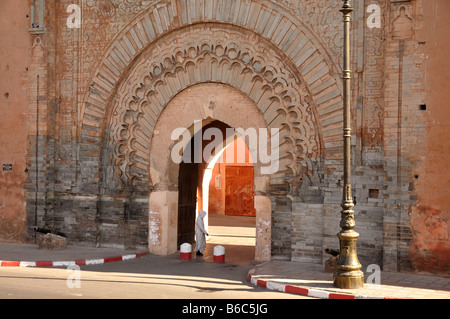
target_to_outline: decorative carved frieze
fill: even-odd
[[[112,156],[112,165],[118,169],[118,174],[125,185],[133,188],[138,183],[147,184],[149,151],[153,129],[158,117],[172,97],[188,87],[198,83],[211,82],[226,84],[239,89],[250,97],[259,108],[270,128],[279,128],[281,136],[280,145],[280,171],[271,178],[278,179],[291,179],[293,192],[297,189],[298,177],[308,176],[313,170],[312,162],[317,159],[321,149],[313,103],[307,88],[293,66],[288,63],[265,42],[253,35],[230,29],[224,30],[218,26],[199,26],[192,29],[187,33],[180,32],[162,39],[141,57],[128,76],[119,87],[108,130],[111,134],[109,149],[114,149]]]

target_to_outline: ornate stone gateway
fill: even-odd
[[[256,260],[278,258],[295,261],[324,263],[324,248],[337,248],[343,181],[343,125],[342,36],[341,1],[241,0],[83,0],[39,1],[30,1],[33,10],[29,32],[31,48],[27,82],[29,120],[27,164],[27,229],[31,237],[35,226],[54,229],[65,233],[71,242],[101,246],[144,247],[156,254],[170,254],[177,249],[178,229],[188,228],[179,212],[179,205],[194,205],[180,191],[180,165],[172,160],[171,153],[179,141],[172,139],[172,132],[181,127],[193,133],[221,122],[226,127],[278,132],[277,170],[271,174],[262,173],[263,163],[254,163],[254,184],[256,224]],[[416,105],[422,98],[419,87],[423,77],[417,70],[421,60],[415,54],[418,44],[414,37],[419,6],[413,1],[353,1],[351,40],[354,81],[351,88],[352,125],[356,134],[349,140],[352,157],[352,185],[356,199],[355,214],[358,234],[358,256],[361,264],[379,264],[390,270],[410,267],[413,236],[409,214],[417,211],[415,190],[417,157],[411,155],[417,141],[405,135],[412,125],[420,127],[423,117]],[[266,138],[272,143],[272,134]]]
[[[177,249],[179,166],[170,159],[170,152],[175,143],[170,134],[179,127],[190,128],[194,122],[202,121],[202,126],[217,120],[232,128],[278,130],[279,146],[276,172],[269,175],[260,173],[260,165],[255,163],[254,189],[257,223],[256,260],[268,260],[272,254],[291,255],[291,220],[294,202],[310,205],[322,215],[323,199],[320,188],[325,174],[333,173],[335,164],[342,160],[338,128],[342,122],[339,68],[311,29],[286,9],[269,1],[219,0],[103,1],[99,5],[90,1],[85,2],[72,15],[81,14],[83,23],[77,24],[70,15],[70,28],[63,28],[56,38],[67,50],[60,56],[59,103],[66,113],[60,111],[59,132],[55,161],[46,172],[53,170],[56,177],[46,191],[49,205],[42,211],[30,212],[30,224],[42,224],[65,231],[71,241],[89,242],[99,245],[147,246],[152,253],[169,254]],[[63,1],[49,7],[60,14],[67,6]],[[298,248],[299,255],[312,259],[319,255]],[[43,42],[39,33],[35,40],[37,53]],[[63,125],[63,117],[74,126]],[[69,112],[76,115],[71,118],[63,116]],[[48,141],[54,141],[56,137],[49,134]],[[71,182],[65,181],[69,175],[73,177]],[[72,47],[74,56],[68,55]]]
[[[149,195],[149,250],[155,253],[166,254],[176,251],[176,241],[177,217],[177,166],[170,163],[169,152],[174,142],[168,139],[169,133],[178,127],[187,127],[196,120],[219,120],[233,127],[276,128],[280,130],[279,170],[271,176],[255,176],[255,205],[257,213],[257,240],[256,259],[268,260],[271,254],[272,202],[282,210],[290,211],[289,202],[282,203],[287,195],[298,196],[299,192],[308,193],[308,186],[302,186],[304,181],[318,180],[327,154],[322,135],[330,133],[341,119],[338,113],[341,94],[326,54],[300,22],[285,12],[259,2],[160,1],[158,5],[142,11],[114,38],[100,62],[92,80],[81,111],[79,128],[81,145],[91,143],[92,139],[98,139],[98,153],[103,155],[99,169],[103,172],[99,181],[100,197],[105,198],[114,194],[126,194],[128,200]],[[339,150],[340,142],[336,142],[328,146],[331,156]],[[197,99],[197,104],[188,104],[189,99]],[[234,98],[241,103],[226,103]],[[330,118],[330,111],[335,113],[335,119]]]

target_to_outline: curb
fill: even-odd
[[[96,265],[113,262],[130,260],[145,256],[147,253],[145,252],[133,254],[114,257],[110,257],[98,259],[83,259],[72,261],[38,261],[34,262],[26,261],[0,261],[0,267],[64,267],[76,265],[80,266],[89,265]]]
[[[255,275],[256,269],[254,268],[249,271],[248,275],[248,279],[253,285],[262,287],[270,290],[289,293],[323,299],[402,299],[400,298],[379,297],[373,296],[368,296],[352,294],[340,293],[336,293],[318,289],[312,289],[308,287],[299,286],[281,283],[274,281],[259,279]]]

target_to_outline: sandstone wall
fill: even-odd
[[[11,173],[6,165],[0,173],[0,236],[6,240],[33,239],[32,227],[45,225],[66,232],[71,241],[96,245],[148,246],[151,227],[160,217],[150,214],[152,192],[177,192],[176,177],[179,169],[162,159],[164,171],[154,168],[152,160],[168,149],[154,149],[155,128],[169,102],[186,90],[206,83],[239,91],[248,98],[253,111],[260,113],[267,127],[280,129],[280,170],[266,180],[257,177],[255,184],[265,208],[271,206],[259,226],[271,234],[270,256],[297,261],[323,263],[323,248],[337,248],[342,190],[342,18],[340,1],[192,0],[129,1],[125,0],[78,1],[71,0],[47,1],[44,9],[35,4],[34,17],[25,1],[2,1],[1,76],[2,126],[1,164],[13,164]],[[355,210],[356,230],[362,235],[358,241],[358,254],[363,265],[379,264],[386,270],[422,270],[446,272],[449,264],[448,207],[448,129],[446,56],[449,48],[447,36],[449,8],[445,0],[367,0],[353,1],[352,48],[353,191],[356,202]],[[81,28],[67,28],[67,6],[77,3],[82,13]],[[231,113],[243,119],[249,113],[238,108]],[[213,100],[204,95],[207,110]],[[204,120],[214,114],[203,112]]]

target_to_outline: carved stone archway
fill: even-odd
[[[322,147],[320,143],[320,130],[316,122],[315,108],[311,104],[307,88],[289,64],[275,51],[270,49],[270,45],[236,28],[225,30],[219,25],[199,25],[174,32],[170,36],[161,38],[152,48],[143,54],[119,87],[114,98],[114,105],[109,114],[107,131],[111,135],[106,150],[115,150],[107,157],[112,159],[111,165],[118,168],[121,181],[125,186],[137,190],[145,191],[150,183],[155,186],[148,178],[148,159],[154,126],[163,109],[172,98],[180,92],[199,83],[221,83],[236,88],[245,94],[258,106],[269,128],[278,128],[280,132],[280,170],[272,176],[272,182],[282,184],[286,182],[286,176],[292,178],[310,174],[313,169],[312,161],[317,160]],[[216,36],[211,39],[211,33]]]
[[[211,83],[229,86],[246,96],[255,106],[262,120],[256,124],[248,115],[249,109],[228,109],[224,106],[215,111],[210,110],[211,114],[219,112],[222,117],[209,115],[234,127],[247,128],[250,122],[256,128],[266,127],[280,129],[279,170],[264,182],[255,176],[255,186],[261,194],[256,196],[258,234],[266,234],[257,239],[256,255],[259,260],[270,259],[270,203],[268,184],[285,185],[295,188],[295,180],[312,173],[314,165],[320,154],[320,129],[316,122],[316,114],[310,100],[307,87],[297,73],[295,67],[283,58],[269,43],[239,28],[231,27],[225,30],[221,25],[198,25],[175,31],[161,39],[141,55],[117,89],[112,107],[108,115],[106,131],[109,135],[103,153],[103,158],[110,160],[105,171],[114,172],[113,176],[107,176],[105,188],[123,188],[143,193],[151,188],[149,207],[150,217],[149,246],[152,253],[169,254],[177,248],[169,243],[177,242],[169,239],[176,233],[176,229],[170,230],[171,208],[176,207],[177,192],[174,180],[170,181],[171,172],[178,172],[178,168],[170,167],[169,152],[170,144],[165,140],[166,148],[154,148],[155,134],[159,135],[162,128],[155,129],[160,120],[173,130],[169,120],[161,120],[163,112],[176,96],[201,83]],[[217,104],[214,100],[198,105],[197,110],[212,109],[210,103]],[[183,112],[181,108],[179,116],[195,115],[195,108]],[[153,162],[155,157],[163,160],[164,166]],[[241,123],[230,123],[232,117],[240,119]],[[205,113],[198,119],[205,120]],[[114,184],[114,175],[119,177]],[[188,128],[190,123],[183,123]]]
[[[280,128],[280,170],[270,178],[270,185],[286,193],[297,194],[303,178],[312,176],[319,162],[326,165],[327,161],[334,164],[341,159],[341,141],[335,137],[340,135],[342,125],[341,104],[341,92],[327,57],[304,26],[288,14],[272,5],[268,6],[261,2],[235,0],[223,7],[208,7],[207,2],[199,1],[197,6],[183,6],[184,0],[161,1],[159,6],[140,14],[117,36],[100,62],[86,97],[79,128],[81,149],[84,145],[91,150],[92,158],[84,157],[82,161],[99,162],[101,192],[108,194],[127,193],[146,195],[153,191],[167,191],[170,186],[155,180],[150,163],[152,155],[150,151],[155,132],[155,126],[167,104],[181,92],[200,83],[214,83],[232,87],[246,95],[261,113],[268,128]],[[101,154],[100,159],[94,155]]]

